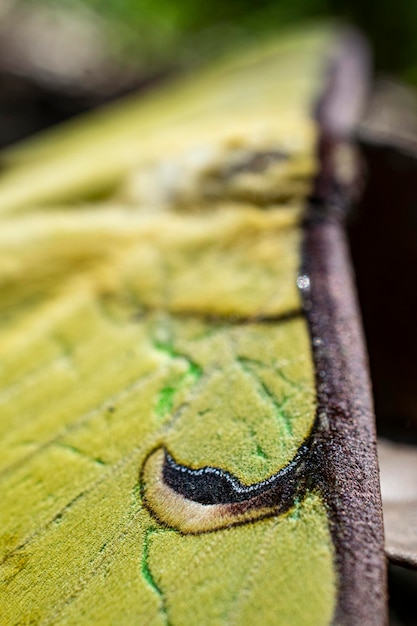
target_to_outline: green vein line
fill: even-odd
[[[291,422],[287,414],[283,411],[283,407],[288,399],[286,396],[283,404],[280,404],[277,400],[275,396],[248,364],[247,360],[241,357],[237,357],[238,362],[244,371],[252,377],[257,385],[261,394],[272,406],[276,416],[283,424],[289,436],[293,436],[293,430]]]
[[[171,359],[182,359],[187,362],[188,368],[186,372],[175,382],[164,387],[158,394],[155,411],[157,417],[162,418],[166,415],[172,412],[175,400],[175,394],[181,390],[189,381],[192,387],[201,377],[203,372],[200,366],[187,355],[176,351],[171,342],[153,341],[154,348],[166,355]]]
[[[144,578],[147,583],[160,600],[160,611],[164,617],[166,626],[170,626],[170,623],[167,612],[164,594],[156,581],[149,564],[149,554],[152,541],[152,536],[156,533],[158,533],[158,528],[152,527],[146,530],[143,546],[143,550],[141,564],[141,571]]]

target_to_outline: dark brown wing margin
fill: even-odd
[[[320,168],[306,218],[302,274],[310,280],[304,280],[303,298],[312,340],[318,400],[316,453],[318,480],[328,507],[332,534],[336,552],[336,563],[339,579],[339,595],[334,621],[338,626],[381,626],[387,623],[386,569],[374,416],[364,342],[344,229],[344,217],[359,185],[359,176],[352,176],[348,166],[350,144],[349,137],[358,120],[368,84],[369,63],[366,48],[361,38],[355,34],[347,33],[330,67],[328,87],[318,106],[317,117],[322,131],[319,146]]]

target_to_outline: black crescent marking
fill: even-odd
[[[206,505],[216,505],[237,504],[250,501],[253,505],[260,507],[279,503],[280,499],[284,500],[293,499],[296,492],[300,490],[302,482],[304,486],[309,472],[306,472],[306,466],[310,464],[310,458],[313,452],[311,445],[312,435],[300,447],[291,462],[274,475],[260,482],[250,485],[245,485],[229,472],[210,466],[194,469],[178,463],[174,459],[166,450],[163,469],[163,479],[165,484],[186,499]]]

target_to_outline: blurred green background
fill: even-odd
[[[162,63],[171,60],[173,54],[188,59],[219,47],[227,46],[230,41],[255,38],[266,32],[307,19],[333,16],[345,19],[360,27],[368,36],[372,42],[378,67],[382,70],[401,74],[417,81],[417,0],[380,0],[376,2],[366,0],[236,0],[25,0],[28,2],[61,6],[74,10],[90,10],[106,22],[111,44],[122,56],[138,55],[152,62]]]
[[[366,0],[168,0],[0,0],[0,147],[4,146],[131,91],[143,89],[176,73],[191,70],[227,49],[256,42],[263,37],[304,22],[329,18],[345,21],[358,27],[366,34],[372,45],[376,70],[417,85],[417,0],[381,0],[374,2]]]

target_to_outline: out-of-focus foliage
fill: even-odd
[[[159,83],[173,74],[199,68],[212,58],[236,48],[258,45],[259,41],[299,24],[313,20],[333,19],[352,24],[365,32],[375,54],[376,69],[417,85],[417,0],[382,0],[373,3],[367,0],[212,0],[0,0],[0,147],[4,147],[45,128],[103,104],[133,90],[138,91]]]
[[[345,18],[364,30],[373,44],[377,65],[380,69],[400,74],[417,82],[417,1],[411,0],[369,2],[365,0],[260,0],[256,2],[252,0],[161,0],[20,0],[21,3],[48,3],[56,6],[61,4],[74,9],[91,10],[106,19],[111,45],[123,56],[140,56],[143,62],[159,65],[174,60],[180,62],[195,62],[220,48],[228,47],[244,39],[256,39],[264,33],[302,20],[327,16]]]
[[[227,2],[216,0],[209,2],[201,0],[81,0],[14,0],[23,5],[49,5],[55,8],[60,5],[70,10],[94,13],[106,21],[110,45],[125,59],[130,56],[152,65],[164,63],[179,63],[192,64],[225,48],[229,48],[243,40],[255,39],[267,32],[308,18],[328,15],[331,11],[328,6],[328,0],[303,0],[299,2],[260,0],[255,3],[249,0],[231,0]]]

